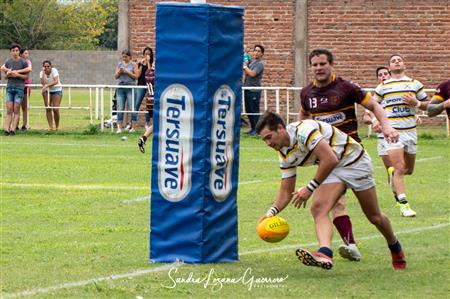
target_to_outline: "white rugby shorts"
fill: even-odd
[[[410,131],[399,131],[399,140],[395,143],[389,143],[387,142],[385,143],[387,152],[394,149],[404,148],[405,152],[409,153],[410,154],[416,154],[417,148],[417,132],[416,130],[412,130]]]
[[[342,183],[355,191],[361,191],[369,189],[375,186],[375,181],[373,175],[373,168],[371,158],[365,151],[362,157],[355,163],[345,167],[338,167],[333,170],[330,174],[322,183],[322,184],[338,183]]]
[[[386,147],[387,142],[386,141],[384,138],[385,137],[378,137],[377,142],[377,148],[378,156],[386,156],[388,155]]]

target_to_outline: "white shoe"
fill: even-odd
[[[408,203],[404,203],[404,204],[398,202],[397,204],[400,208],[400,214],[405,217],[412,217],[416,216],[416,212],[410,208],[410,207]]]
[[[129,124],[125,127],[125,131],[130,131],[132,129],[131,124]]]
[[[122,132],[122,131],[119,127],[116,132],[117,134],[121,134]]]
[[[136,129],[132,128],[131,129],[127,131],[130,133],[132,133],[136,131],[134,130]]]
[[[345,245],[347,244],[343,244],[339,246],[339,254],[344,258],[353,261],[360,261],[361,257],[361,255],[356,245],[357,244],[351,244]]]

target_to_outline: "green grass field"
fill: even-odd
[[[348,191],[348,209],[352,218],[354,230],[363,257],[360,262],[349,262],[336,255],[334,268],[329,271],[303,266],[296,258],[294,252],[297,247],[316,248],[313,222],[308,209],[297,210],[291,207],[282,212],[291,227],[290,235],[280,243],[271,244],[261,241],[255,233],[255,222],[260,215],[267,210],[279,185],[279,172],[276,154],[256,138],[242,137],[241,142],[238,202],[240,261],[234,263],[198,265],[149,263],[149,194],[151,143],[147,145],[148,152],[142,155],[135,144],[139,134],[132,135],[123,143],[116,134],[87,135],[77,132],[67,132],[48,134],[33,131],[13,137],[0,137],[1,179],[1,294],[3,298],[29,297],[40,298],[310,298],[448,298],[450,281],[449,236],[450,179],[449,140],[443,136],[445,129],[428,130],[420,141],[415,174],[407,178],[407,189],[412,207],[418,212],[417,218],[407,219],[401,217],[387,185],[381,161],[375,155],[375,139],[363,140],[372,157],[375,167],[380,206],[389,217],[403,245],[408,261],[408,270],[396,273],[391,269],[388,249],[380,234],[365,219],[353,195]],[[314,171],[313,167],[298,170],[298,184],[308,182]],[[222,278],[242,281],[220,285],[217,280]],[[285,279],[279,283],[260,282],[264,279]],[[334,250],[341,243],[335,232]],[[200,281],[210,276],[210,282]]]
[[[99,126],[101,117],[100,104],[100,93],[98,103],[99,107],[98,114],[98,120],[95,116],[96,100],[96,92],[95,88],[90,89],[68,88],[64,88],[60,111],[61,115],[60,129],[64,131],[77,132],[79,133],[87,127],[91,123]],[[33,130],[47,130],[48,126],[45,109],[43,108],[44,104],[39,88],[33,86],[29,101],[29,124]],[[104,89],[104,113],[105,119],[110,119],[110,99],[114,94],[114,89]],[[2,93],[5,89],[0,89],[0,97],[6,97]],[[20,126],[22,126],[22,119],[20,122]]]

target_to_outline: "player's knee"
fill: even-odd
[[[345,205],[339,201],[338,201],[335,205],[332,210],[333,214],[337,216],[335,217],[342,215],[342,214],[346,214],[345,207]]]
[[[328,213],[328,211],[325,211],[324,206],[320,204],[318,204],[314,202],[311,207],[310,211],[313,218],[315,218],[317,217]]]
[[[310,209],[310,212],[314,219],[316,217],[320,214],[320,207],[316,204],[313,203]]]
[[[405,175],[406,171],[405,164],[401,162],[397,162],[399,163],[395,163],[394,168],[395,168],[395,172],[402,175]]]

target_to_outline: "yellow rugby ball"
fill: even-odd
[[[287,222],[284,218],[277,216],[265,218],[257,225],[257,233],[259,237],[263,240],[267,242],[273,243],[278,242],[284,239],[289,233],[289,226]]]

